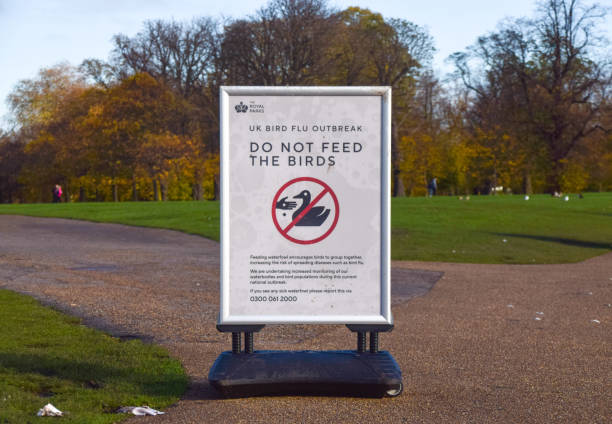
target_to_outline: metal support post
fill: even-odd
[[[241,351],[241,333],[239,332],[232,332],[232,353],[235,354],[239,354]]]
[[[253,332],[245,332],[245,353],[249,354],[254,352],[254,341]]]
[[[371,332],[370,335],[370,353],[377,353],[379,348],[379,343],[378,332]]]
[[[357,352],[362,353],[366,351],[366,333],[364,332],[358,332],[357,335]]]

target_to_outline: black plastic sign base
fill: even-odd
[[[241,353],[223,352],[217,359],[210,370],[208,380],[224,397],[240,397],[270,395],[326,395],[368,397],[398,396],[403,388],[400,368],[391,354],[387,351],[380,351],[375,353],[344,350],[334,351],[278,351],[264,350],[251,353]]]

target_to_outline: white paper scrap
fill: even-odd
[[[46,405],[38,411],[37,416],[61,416],[63,415],[62,411],[61,411],[52,405],[52,404],[49,403]]]
[[[130,413],[137,416],[152,415],[152,416],[165,414],[164,412],[156,410],[147,406],[136,407],[132,406],[123,407],[119,408],[117,412],[122,413]]]

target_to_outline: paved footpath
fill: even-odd
[[[84,319],[86,323],[125,338],[140,337],[163,345],[183,363],[193,383],[183,399],[162,416],[132,418],[129,423],[468,423],[550,423],[554,422],[609,423],[612,416],[612,252],[577,264],[553,265],[485,265],[409,262],[394,262],[392,276],[395,331],[381,335],[381,348],[391,351],[403,371],[405,390],[398,398],[366,399],[327,397],[273,397],[221,400],[205,379],[217,355],[230,347],[230,336],[214,330],[218,311],[219,248],[216,242],[172,231],[56,219],[0,216],[0,287],[26,293]],[[356,338],[343,326],[299,326],[270,326],[255,336],[255,348],[296,350],[307,349],[323,350],[353,348]]]

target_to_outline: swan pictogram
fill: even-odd
[[[299,226],[319,226],[323,224],[329,215],[330,210],[322,206],[314,206],[294,225]],[[303,190],[297,195],[292,197],[295,199],[302,199],[302,205],[293,213],[292,218],[294,220],[308,207],[311,201],[311,193],[307,190]]]

